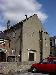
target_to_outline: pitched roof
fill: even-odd
[[[3,39],[8,40],[9,40],[9,37],[6,36],[4,32],[0,31],[0,41],[5,40]]]
[[[16,29],[20,28],[23,24],[24,21],[25,23],[26,19],[25,19],[20,22],[12,26],[8,29],[3,32],[5,32]],[[31,16],[27,18],[27,20],[32,17],[32,16]],[[38,14],[34,14],[33,16],[36,15]]]
[[[4,31],[5,34],[8,30],[8,32],[13,31],[22,27],[23,23],[22,21],[12,26],[8,29]]]
[[[0,39],[4,39],[5,36],[3,32],[1,30],[0,32]]]

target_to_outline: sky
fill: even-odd
[[[27,17],[34,15],[32,14],[37,14],[38,17],[41,21],[43,25],[46,30],[50,35],[51,36],[55,36],[56,34],[56,0],[0,0],[0,31],[2,31],[6,29],[6,24],[9,19],[12,26],[14,24],[18,22],[19,22],[24,19],[25,19],[25,15],[29,16]]]
[[[42,11],[46,14],[47,14],[48,17],[44,24],[43,24],[45,28],[51,37],[52,36],[56,36],[56,0],[38,0],[39,3],[43,5],[42,7]]]

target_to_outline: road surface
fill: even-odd
[[[37,73],[33,73],[28,72],[24,73],[19,73],[14,75],[50,75],[48,74]]]

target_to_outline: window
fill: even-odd
[[[32,49],[27,49],[28,51],[28,61],[36,61],[36,50]]]
[[[12,50],[12,55],[15,55],[15,50]]]
[[[52,42],[50,42],[50,46],[52,46]]]
[[[34,61],[34,53],[29,53],[29,61]]]
[[[50,53],[51,54],[52,54],[51,50]]]
[[[56,64],[56,60],[53,60],[53,63]]]
[[[15,32],[13,32],[13,38],[15,38]]]
[[[10,40],[9,42],[9,49],[10,47]]]
[[[6,53],[5,53],[0,49],[1,50],[0,55],[0,62],[6,62]]]
[[[47,64],[48,63],[47,59],[45,59],[41,62],[44,64]]]
[[[8,56],[7,58],[7,62],[14,62],[15,60],[15,56]]]

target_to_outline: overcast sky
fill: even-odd
[[[27,17],[34,15],[32,14],[37,14],[39,18],[42,22],[43,24],[45,22],[48,17],[48,15],[44,12],[42,10],[42,4],[35,0],[0,0],[0,31],[5,29],[6,27],[7,20],[10,20],[11,22],[11,24],[17,23],[18,22],[24,19],[25,19],[25,14],[29,16]]]

